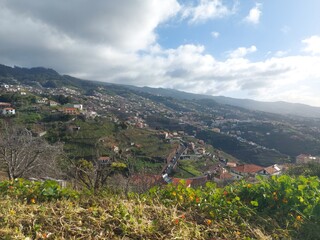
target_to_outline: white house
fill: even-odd
[[[48,99],[46,98],[40,98],[42,99],[38,99],[37,98],[36,103],[43,104],[47,104],[48,103]]]
[[[15,115],[15,109],[13,108],[5,108],[2,110],[2,114],[5,115]]]
[[[83,109],[83,105],[81,104],[73,104],[73,107],[79,109],[81,112]]]

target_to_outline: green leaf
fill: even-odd
[[[256,207],[260,206],[258,205],[260,204],[256,201],[251,201],[251,205],[255,206]]]

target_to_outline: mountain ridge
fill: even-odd
[[[249,99],[240,99],[223,96],[216,96],[191,93],[174,89],[160,88],[154,88],[145,86],[141,87],[130,85],[104,82],[93,80],[86,80],[77,78],[67,75],[62,75],[53,69],[49,68],[39,67],[27,68],[14,66],[12,67],[0,64],[0,72],[1,82],[5,78],[14,78],[24,83],[31,84],[37,82],[46,87],[61,87],[65,85],[69,86],[78,87],[86,90],[94,88],[100,85],[116,85],[133,90],[166,97],[171,97],[177,99],[197,100],[202,99],[208,99],[213,100],[218,103],[247,109],[251,110],[284,115],[291,115],[310,118],[320,118],[320,107],[311,106],[306,104],[298,103],[293,103],[282,101],[270,102],[266,102]]]

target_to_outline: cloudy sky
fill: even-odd
[[[320,27],[319,0],[294,1],[290,0],[242,0],[93,0],[0,0],[0,63],[12,66],[30,67],[41,66],[54,69],[63,74],[67,74],[86,79],[143,86],[172,88],[190,92],[269,101],[280,100],[305,103],[320,107]]]

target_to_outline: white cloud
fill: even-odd
[[[319,54],[320,54],[320,36],[317,36],[315,35],[313,36],[303,40],[302,43],[304,43],[306,45],[304,49],[302,50],[308,53],[310,53],[314,55]]]
[[[211,36],[214,38],[218,38],[220,35],[220,33],[215,31],[213,31],[212,33],[211,31]]]
[[[249,13],[245,18],[244,20],[249,23],[254,24],[259,24],[261,15],[262,15],[262,13],[261,9],[262,5],[259,3],[258,3],[251,9],[250,9]]]
[[[230,52],[229,55],[230,58],[242,58],[246,56],[247,54],[256,52],[257,50],[256,46],[252,45],[251,47],[247,48],[243,47],[239,47],[239,48],[235,50]]]
[[[282,50],[278,51],[273,55],[276,57],[283,57],[287,55],[288,55],[288,51],[280,51]]]
[[[56,1],[51,1],[44,4],[42,0],[30,0],[27,4],[23,1],[11,0],[9,1],[0,1],[0,63],[11,65],[18,65],[28,67],[41,66],[53,68],[63,74],[69,74],[83,78],[116,83],[132,84],[140,86],[169,87],[191,92],[221,95],[249,97],[260,100],[284,100],[307,103],[320,106],[320,97],[318,93],[320,74],[319,64],[320,60],[318,40],[320,36],[314,36],[303,40],[305,54],[293,56],[279,52],[275,55],[269,54],[264,61],[251,61],[245,56],[258,50],[254,45],[248,48],[242,47],[230,52],[227,59],[219,62],[212,54],[207,53],[205,47],[201,45],[185,44],[173,49],[164,49],[158,45],[155,31],[156,27],[175,16],[181,7],[175,0],[150,0],[146,1],[130,0],[121,0],[121,4],[110,1],[97,0],[99,10],[93,9],[89,0],[70,0],[61,5]]]
[[[228,7],[222,3],[222,0],[199,0],[199,4],[195,6],[184,6],[181,11],[182,11],[182,18],[187,18],[189,19],[189,23],[197,23],[206,21],[212,19],[222,18],[232,14],[234,13],[237,5],[235,5],[231,8]]]
[[[157,26],[175,15],[179,12],[181,7],[176,0],[150,0],[146,1],[132,0],[107,1],[103,0],[97,0],[93,3],[89,0],[70,0],[62,4],[60,1],[46,1],[45,3],[41,0],[19,1],[21,0],[11,0],[3,2],[0,13],[6,12],[19,19],[13,21],[11,25],[22,20],[32,21],[36,25],[43,25],[51,31],[62,33],[75,40],[97,45],[98,44],[106,45],[128,51],[133,51],[145,48],[156,41],[156,35],[154,31]],[[0,21],[7,22],[7,20],[0,14]],[[43,32],[40,32],[37,35],[40,39]]]

